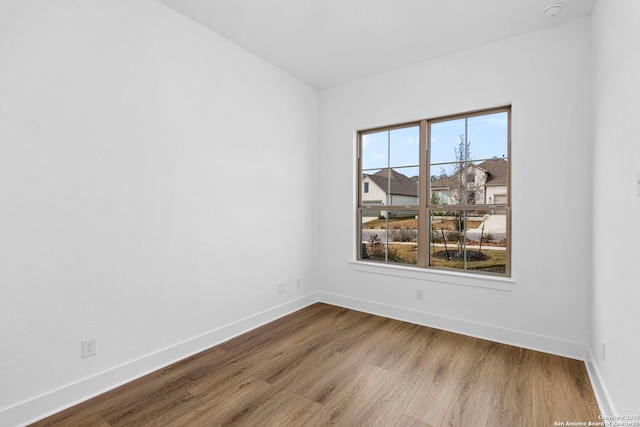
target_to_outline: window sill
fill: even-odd
[[[361,261],[350,261],[352,270],[357,271],[401,277],[455,285],[483,288],[510,292],[515,288],[516,282],[511,278],[498,277],[449,271],[421,268],[402,265],[392,265]]]

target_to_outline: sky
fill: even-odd
[[[499,113],[441,122],[431,124],[431,164],[437,163],[454,162],[456,158],[455,149],[459,143],[460,135],[465,135],[465,119],[467,126],[466,136],[470,143],[470,159],[485,159],[495,157],[507,157],[507,112]],[[418,175],[419,153],[419,125],[405,128],[362,135],[362,164],[363,172],[373,173],[377,169],[390,167],[410,177]],[[452,170],[451,165],[434,165],[431,171],[432,175]]]

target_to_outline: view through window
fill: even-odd
[[[506,276],[510,276],[510,121],[510,107],[495,109],[358,132],[358,255],[360,260],[411,265],[420,267],[451,269]]]

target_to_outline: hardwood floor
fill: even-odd
[[[597,421],[599,412],[583,362],[451,333],[318,303],[36,423],[32,426],[81,426],[104,427],[129,426],[310,426],[320,425],[421,427],[458,426],[553,426],[555,421]]]

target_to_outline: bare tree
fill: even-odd
[[[455,152],[456,162],[453,166],[453,170],[450,179],[451,186],[450,191],[458,204],[476,204],[475,196],[480,186],[476,179],[476,174],[475,169],[471,160],[470,141],[466,139],[464,134],[460,134],[458,146],[454,148]]]
[[[476,170],[471,161],[470,141],[466,138],[465,134],[460,134],[458,146],[454,148],[455,152],[456,163],[453,166],[453,170],[450,179],[450,192],[457,204],[467,205],[476,203],[476,195],[480,188],[480,184],[476,178]],[[457,245],[459,254],[461,255],[464,245],[466,233],[466,213],[458,211],[455,214],[457,231],[459,236]]]
[[[449,170],[442,169],[440,176],[432,176],[432,182],[436,183],[435,187],[442,193],[433,192],[431,199],[432,204],[444,203],[454,205],[472,205],[477,203],[478,199],[482,197],[483,191],[484,179],[478,168],[473,164],[470,147],[471,143],[464,134],[460,134],[458,144],[454,147],[455,161],[449,164]],[[457,239],[458,254],[461,258],[464,247],[466,232],[466,211],[452,211],[454,223],[454,229],[449,234]],[[447,200],[444,199],[446,193]]]

